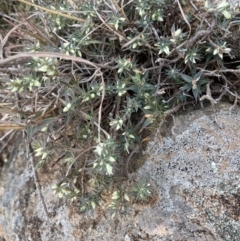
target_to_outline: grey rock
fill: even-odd
[[[163,138],[163,144],[152,143],[147,151],[149,154],[149,159],[139,171],[139,175],[150,176],[155,184],[159,194],[159,200],[157,204],[150,208],[145,209],[138,217],[138,222],[142,230],[156,237],[156,240],[206,240],[227,241],[240,240],[240,183],[239,179],[240,141],[240,114],[239,109],[235,112],[229,112],[229,105],[221,104],[215,113],[207,112],[210,110],[198,110],[176,118],[175,129],[175,136],[168,136]]]

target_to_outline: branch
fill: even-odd
[[[206,95],[203,95],[200,99],[201,102],[206,99],[210,101],[212,106],[213,107],[217,102],[218,101],[214,100],[211,94],[211,91],[210,86],[213,82],[213,80],[212,80],[206,85],[207,87],[207,91]]]

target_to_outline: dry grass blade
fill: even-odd
[[[3,64],[5,64],[14,60],[21,58],[46,57],[54,57],[63,59],[68,60],[70,60],[83,63],[84,64],[89,65],[99,70],[99,67],[95,64],[91,62],[80,57],[70,56],[65,54],[52,52],[42,52],[34,53],[22,52],[22,53],[14,55],[2,60],[0,60],[0,65]]]
[[[85,20],[77,17],[71,16],[67,14],[62,13],[58,11],[52,10],[54,9],[49,9],[42,6],[40,6],[36,4],[23,0],[18,0],[19,2],[35,7],[38,9],[40,9],[51,14],[58,15],[66,18],[69,19],[75,20],[79,22],[85,22]]]
[[[17,123],[9,121],[4,121],[0,120],[0,130],[20,130],[25,129],[25,125],[21,124],[22,123]]]

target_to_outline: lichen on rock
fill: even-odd
[[[230,106],[226,104],[221,104],[214,113],[211,109],[194,111],[176,118],[175,129],[176,135],[164,137],[162,146],[154,142],[148,151],[150,159],[145,162],[145,166],[138,171],[140,175],[149,175],[155,181],[159,195],[159,200],[158,204],[151,208],[143,211],[139,218],[141,228],[151,235],[156,235],[156,240],[172,240],[176,241],[185,240],[212,240],[221,241],[240,240],[240,226],[239,222],[240,216],[240,193],[239,189],[240,185],[239,177],[240,141],[239,123],[240,115],[239,109],[235,112],[230,112]]]

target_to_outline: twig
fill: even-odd
[[[239,96],[238,95],[236,91],[234,92],[235,94],[235,98],[233,106],[231,106],[230,111],[232,111],[236,106],[237,105]]]
[[[213,29],[216,24],[216,23],[215,19],[213,19],[209,30],[201,30],[197,31],[197,32],[191,39],[187,40],[186,46],[188,47],[186,48],[192,47],[192,46],[197,40],[203,36],[204,36],[205,39],[210,33],[211,33]]]
[[[222,101],[221,100],[224,95],[226,95],[226,91],[225,88],[217,99],[216,100],[215,98],[216,102]]]
[[[240,101],[240,98],[237,94],[237,96],[228,89],[228,87],[224,86],[223,87],[225,91],[226,91],[233,96],[238,98]]]
[[[196,33],[192,38],[188,40],[186,46],[187,44],[187,48],[193,47],[191,46],[200,38],[204,36],[204,38],[208,36],[212,31],[214,24],[215,26],[215,21],[214,19],[212,24],[211,29],[207,30],[201,30]]]
[[[209,83],[208,82],[206,86],[207,88],[206,95],[203,95],[200,99],[201,102],[206,99],[210,101],[212,106],[213,107],[217,102],[218,101],[214,100],[211,94],[211,91],[210,86],[213,82],[213,81],[212,79]]]
[[[233,73],[240,73],[240,69],[223,69],[219,70],[219,72],[224,73],[228,72]]]

